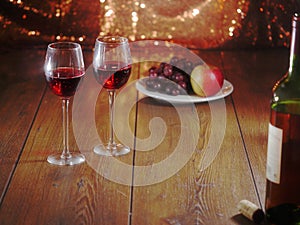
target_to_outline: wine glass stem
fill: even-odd
[[[62,158],[66,159],[71,157],[71,155],[69,151],[69,117],[68,113],[69,109],[69,99],[62,99],[62,104],[63,122],[63,151],[61,155],[61,159]]]
[[[114,124],[114,112],[113,107],[115,99],[115,90],[108,90],[109,98],[109,109],[110,125],[109,142],[109,144],[110,146],[115,144],[114,137],[113,122]]]

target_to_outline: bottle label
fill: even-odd
[[[268,143],[267,152],[267,161],[266,176],[269,181],[279,184],[280,183],[280,179],[281,161],[282,148],[283,130],[277,127],[276,127],[269,123]]]

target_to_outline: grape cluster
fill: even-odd
[[[146,88],[151,91],[155,91],[175,96],[182,94],[192,94],[193,92],[190,81],[190,75],[189,75],[192,71],[195,65],[191,61],[184,59],[180,59],[175,56],[171,58],[170,63],[161,62],[158,67],[152,66],[148,71],[149,78],[145,82]]]

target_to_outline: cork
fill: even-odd
[[[257,224],[259,224],[264,221],[265,216],[263,210],[258,207],[258,206],[251,202],[247,200],[241,200],[238,204],[238,208],[240,213],[244,216],[252,221]]]

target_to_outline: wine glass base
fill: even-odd
[[[130,152],[130,148],[121,144],[109,144],[105,145],[101,144],[99,145],[94,147],[94,152],[99,155],[106,156],[119,156],[127,154]]]
[[[57,165],[62,165],[60,166],[66,165],[70,165],[68,166],[79,164],[85,162],[85,156],[79,153],[73,153],[69,155],[71,156],[69,157],[63,157],[62,154],[55,154],[48,156],[47,160],[50,164]]]

